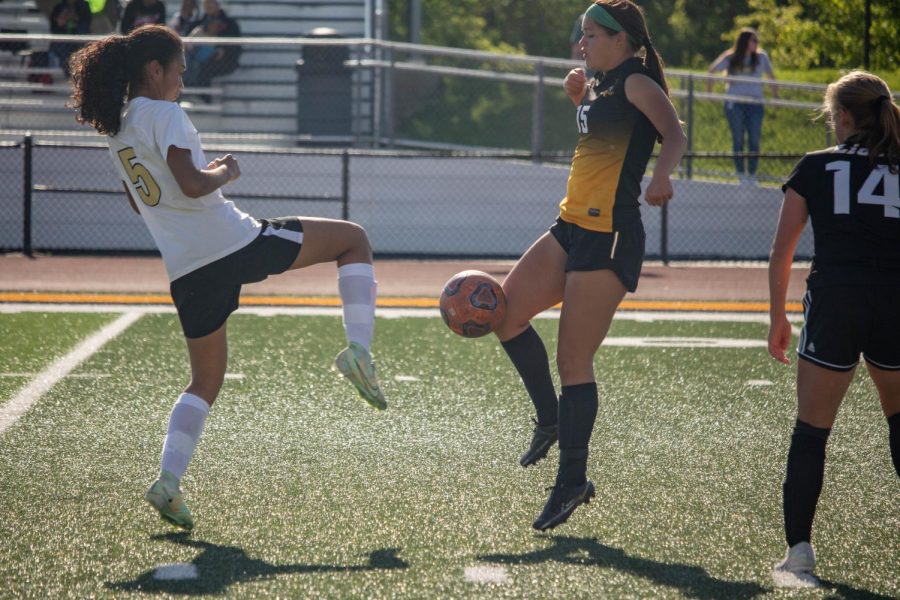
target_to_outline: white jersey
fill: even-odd
[[[178,278],[244,247],[256,238],[262,225],[254,218],[240,210],[218,190],[198,198],[190,198],[183,193],[165,161],[170,146],[189,150],[194,164],[200,170],[208,166],[197,131],[181,107],[176,103],[137,97],[123,107],[121,128],[118,134],[107,138],[113,162],[136,204],[163,258],[170,282]]]

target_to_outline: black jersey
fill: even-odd
[[[872,164],[866,148],[861,146],[852,137],[839,146],[805,155],[796,166],[782,188],[791,188],[805,198],[810,216],[814,235],[814,259],[808,282],[810,288],[831,285],[900,285],[900,173],[891,171],[885,159],[879,158]]]
[[[578,128],[581,135],[572,160],[566,196],[560,204],[560,219],[593,231],[610,232],[620,225],[640,219],[638,198],[641,193],[641,182],[658,134],[647,117],[629,102],[625,94],[625,82],[630,75],[638,73],[651,76],[638,58],[630,58],[598,79],[592,80],[587,96],[587,103],[577,107]]]

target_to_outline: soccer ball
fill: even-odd
[[[465,337],[474,338],[483,336],[493,331],[502,321],[505,315],[507,305],[505,296],[499,283],[488,274],[477,270],[466,270],[451,277],[444,286],[440,299],[440,313],[446,325],[454,332]]]

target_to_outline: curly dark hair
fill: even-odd
[[[145,65],[155,60],[165,67],[183,52],[183,45],[180,37],[167,27],[159,25],[146,25],[132,31],[126,36],[114,35],[89,44],[72,55],[69,61],[74,89],[71,107],[76,110],[76,120],[80,123],[88,123],[101,134],[115,136],[121,127],[121,111],[129,91],[143,83]]]

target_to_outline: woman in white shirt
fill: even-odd
[[[237,160],[230,154],[206,162],[197,130],[176,101],[182,89],[185,65],[183,41],[172,30],[160,25],[146,25],[125,36],[111,36],[85,46],[71,60],[76,118],[107,137],[110,153],[133,209],[142,216],[162,255],[170,281],[170,289],[186,339],[191,365],[191,380],[173,407],[162,453],[160,475],[144,496],[163,519],[190,531],[194,525],[179,484],[199,440],[208,412],[223,383],[227,358],[226,319],[238,306],[241,284],[264,280],[269,275],[324,262],[336,261],[348,347],[337,356],[336,366],[356,387],[362,397],[379,410],[386,407],[369,351],[373,330],[376,287],[369,239],[361,226],[345,221],[299,217],[259,220],[243,212],[223,196],[220,188],[241,176]]]
[[[734,163],[738,175],[742,181],[754,181],[758,163],[758,157],[752,156],[748,158],[745,171],[744,157],[736,155],[744,152],[744,142],[745,136],[747,141],[747,152],[752,153],[759,153],[762,124],[764,114],[762,76],[767,75],[771,80],[775,79],[770,59],[766,53],[758,48],[759,43],[757,32],[750,28],[743,28],[738,36],[732,48],[724,52],[712,62],[707,72],[712,73],[726,72],[729,77],[752,78],[759,79],[760,83],[749,81],[729,81],[727,91],[728,95],[749,99],[744,101],[738,100],[725,102],[725,115],[732,134],[732,150],[735,154]],[[712,90],[713,81],[709,80],[707,86],[708,90]],[[777,89],[773,86],[772,90],[773,96],[777,98]]]

